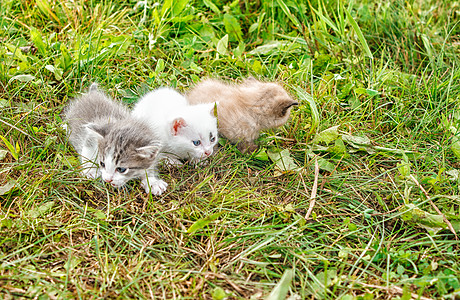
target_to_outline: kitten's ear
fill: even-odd
[[[185,120],[183,118],[179,117],[180,118],[177,118],[172,121],[171,132],[174,136],[178,135],[180,130],[185,127],[187,126],[187,124]]]
[[[274,111],[275,115],[279,117],[284,117],[289,110],[289,108],[295,105],[296,105],[300,104],[296,101],[292,99],[285,99],[281,101],[275,106]]]
[[[158,145],[151,145],[142,147],[136,149],[137,155],[143,158],[151,159],[155,157],[158,153],[160,148]]]
[[[215,117],[216,119],[218,116],[218,110],[217,110],[219,103],[217,100],[216,102],[212,104],[212,107],[210,111],[211,116]]]
[[[105,136],[108,132],[108,130],[107,126],[103,125],[98,125],[94,123],[89,123],[83,126],[86,128],[87,133],[95,138],[101,139],[105,137]]]

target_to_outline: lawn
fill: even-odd
[[[416,299],[457,299],[460,295],[460,252],[458,236],[460,232],[460,79],[460,4],[456,1],[387,1],[297,0],[175,1],[1,0],[0,11],[0,299],[32,298],[37,299]],[[120,190],[80,176],[78,156],[66,139],[61,114],[65,104],[96,81],[114,98],[131,107],[140,96],[157,87],[170,86],[184,93],[202,78],[213,77],[237,83],[250,76],[265,81],[279,81],[299,103],[285,126],[260,133],[257,152],[243,154],[222,138],[218,151],[205,166],[162,167],[161,176],[169,184],[167,192],[160,196],[147,195],[136,180]]]

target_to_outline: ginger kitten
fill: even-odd
[[[243,152],[251,152],[258,148],[253,141],[258,138],[260,130],[275,128],[285,124],[289,117],[292,105],[298,105],[298,102],[292,99],[284,89],[279,84],[271,82],[261,82],[251,77],[245,80],[240,84],[230,84],[219,80],[211,79],[205,79],[192,88],[186,95],[187,100],[191,104],[218,102],[217,112],[218,118],[218,129],[221,134],[233,143],[237,144],[239,149]]]
[[[147,193],[160,194],[166,189],[167,184],[156,177],[155,169],[160,146],[159,140],[156,135],[146,123],[131,116],[129,111],[121,104],[112,100],[93,84],[88,92],[73,100],[64,110],[64,115],[68,125],[67,128],[69,140],[80,156],[84,176],[91,178],[96,178],[100,176],[106,182],[117,188],[121,187],[128,181],[134,178],[142,178],[141,183]]]

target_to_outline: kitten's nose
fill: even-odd
[[[105,182],[110,183],[114,180],[111,178],[106,179],[108,178],[104,179]]]
[[[212,153],[212,151],[206,151],[204,152],[206,156],[210,156]]]

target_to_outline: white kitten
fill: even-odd
[[[189,105],[184,97],[173,89],[167,88],[160,88],[145,95],[137,102],[132,112],[133,116],[147,121],[160,138],[161,142],[163,146],[160,155],[160,159],[166,160],[170,163],[175,165],[182,164],[181,160],[188,160],[195,163],[202,161],[211,155],[218,139],[217,126],[217,120],[214,113],[216,104],[212,103],[193,105]]]

